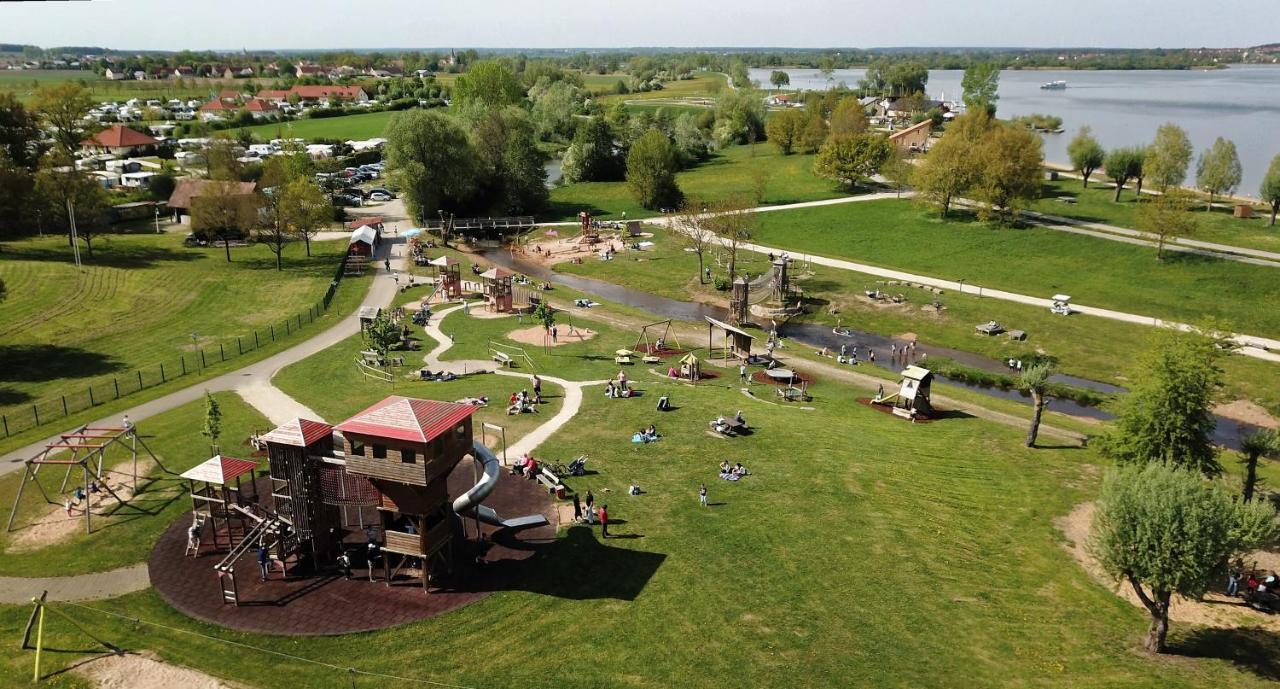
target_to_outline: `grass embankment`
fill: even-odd
[[[389,111],[382,111],[313,119],[303,118],[283,122],[262,124],[243,128],[258,140],[267,141],[278,138],[301,138],[307,140],[327,139],[332,140],[363,140],[382,136],[395,112]]]
[[[874,276],[815,265],[808,273],[798,266],[792,270],[811,310],[800,321],[845,326],[856,330],[887,335],[915,333],[923,342],[1004,360],[1009,358],[1028,359],[1039,353],[1056,358],[1063,373],[1127,386],[1134,356],[1147,348],[1151,327],[1077,315],[1068,317],[1053,315],[1047,309],[976,296],[975,292],[933,291],[900,285],[888,285]],[[672,298],[727,303],[728,293],[715,290],[712,284],[699,284],[696,255],[684,251],[678,240],[662,230],[656,230],[655,247],[641,252],[624,251],[613,261],[601,261],[589,256],[582,264],[559,263],[555,270],[626,285],[630,288]],[[1277,375],[1274,364],[1238,355],[1225,360],[1229,397],[1250,399],[1280,414],[1280,392],[1274,383]],[[973,326],[992,320],[1030,334],[1026,342],[975,334]],[[737,271],[756,277],[768,269],[766,255],[741,251]],[[716,278],[727,278],[727,258],[712,251],[705,262]],[[905,296],[905,304],[874,302],[862,296],[865,289]],[[940,313],[930,307],[935,299],[944,306]],[[819,247],[818,252],[831,257],[836,252]],[[838,207],[854,209],[870,202]],[[900,210],[911,214],[913,207],[903,205]],[[898,227],[898,223],[889,221],[883,227]],[[760,216],[766,219],[783,213],[771,213]]]
[[[1139,204],[1131,187],[1122,192],[1120,203],[1113,202],[1115,187],[1094,177],[1086,190],[1078,179],[1065,179],[1054,182],[1045,182],[1042,186],[1042,198],[1031,205],[1031,210],[1085,221],[1114,225],[1127,228],[1136,228],[1136,210]],[[1271,251],[1280,251],[1280,226],[1269,227],[1269,212],[1263,210],[1263,206],[1255,206],[1256,217],[1245,219],[1234,218],[1232,208],[1215,206],[1212,211],[1207,211],[1203,202],[1193,206],[1197,227],[1196,233],[1185,238]]]
[[[1273,268],[1176,253],[1157,263],[1154,249],[1094,239],[1037,227],[1013,228],[979,223],[961,212],[944,222],[932,211],[908,201],[883,200],[763,214],[757,240],[763,244],[872,264],[950,280],[966,279],[969,285],[997,288],[1046,298],[1056,293],[1070,293],[1078,303],[1193,323],[1214,316],[1238,331],[1265,336],[1280,336],[1280,310],[1264,307],[1280,299],[1280,274]]]
[[[65,471],[59,466],[44,466],[37,479],[58,505],[47,504],[35,485],[27,484],[12,533],[0,531],[0,552],[7,552],[0,560],[0,575],[37,577],[62,576],[102,571],[145,561],[161,532],[175,519],[192,508],[186,480],[175,476],[210,457],[211,449],[208,440],[199,434],[206,410],[203,399],[163,413],[137,424],[141,438],[173,475],[164,473],[159,467],[152,467],[140,482],[142,489],[122,508],[108,497],[102,506],[110,515],[93,514],[93,534],[84,533],[82,511],[74,511],[75,527],[67,537],[50,546],[27,552],[11,552],[11,545],[36,523],[66,520],[58,490]],[[251,432],[269,429],[269,422],[234,393],[216,393],[222,415],[221,453],[244,458],[254,452],[247,442]],[[126,446],[115,445],[107,454],[107,466],[115,465],[115,472],[107,477],[113,489],[123,480],[131,481],[131,457]],[[17,470],[0,478],[0,501],[6,521],[23,473]],[[83,484],[82,475],[73,472],[67,487],[68,494]],[[139,463],[151,460],[140,447]]]
[[[1171,646],[1190,657],[1173,662],[1133,652],[1145,625],[1142,612],[1092,582],[1063,549],[1052,519],[1095,494],[1097,458],[1091,450],[1024,450],[1021,431],[966,417],[915,426],[855,403],[850,389],[830,381],[814,386],[814,410],[756,402],[723,385],[688,386],[635,376],[646,396],[629,401],[588,394],[581,417],[601,422],[569,424],[537,453],[554,458],[588,452],[590,475],[569,481],[576,491],[592,490],[611,510],[614,539],[603,542],[591,528],[570,526],[522,574],[520,586],[434,620],[351,638],[302,638],[288,641],[290,654],[363,669],[425,668],[420,678],[472,686],[829,686],[833,677],[858,676],[866,686],[1263,687],[1275,640],[1249,632],[1205,632],[1175,623]],[[154,648],[166,659],[268,689],[332,683],[334,671],[240,650],[222,654],[217,644],[76,610],[75,619],[129,649]],[[279,638],[226,632],[183,618],[147,591],[94,606],[257,646],[280,649]],[[754,435],[727,441],[704,433],[706,419],[740,408],[757,430]],[[521,619],[523,634],[556,653],[510,653],[510,637],[494,631]],[[715,479],[715,466],[721,459],[744,462],[755,474],[736,484]],[[653,422],[665,438],[642,448],[629,442],[630,430]],[[14,654],[2,667],[10,678],[29,671],[30,657]],[[48,625],[49,644],[71,645],[73,632],[56,623]],[[669,393],[678,410],[657,416],[651,400]],[[1,608],[7,627],[18,628],[26,610]],[[567,359],[549,372],[572,376],[581,363]],[[695,491],[707,482],[712,506],[699,507]],[[633,481],[647,490],[641,497],[623,495]],[[53,666],[68,664],[70,655],[50,655]]]
[[[756,175],[763,175],[767,180],[763,203],[769,205],[834,198],[847,195],[832,183],[813,174],[813,155],[782,156],[773,146],[761,143],[754,146],[733,146],[719,151],[705,162],[677,174],[677,181],[687,199],[718,200],[733,194],[750,194],[755,185]],[[590,182],[563,186],[552,189],[550,206],[544,220],[574,220],[580,211],[589,211],[596,217],[618,219],[624,211],[629,218],[646,217],[657,214],[638,206],[625,182]]]
[[[311,258],[300,243],[286,246],[283,271],[275,271],[275,256],[264,246],[235,247],[229,264],[222,249],[183,247],[181,232],[165,234],[105,235],[96,239],[93,259],[82,251],[85,271],[76,272],[65,239],[54,237],[6,243],[0,258],[0,275],[11,294],[0,306],[0,406],[25,414],[30,403],[58,395],[87,395],[86,388],[94,383],[98,401],[115,397],[111,378],[121,378],[122,393],[136,388],[136,369],[143,368],[148,386],[160,381],[158,365],[163,362],[170,376],[182,371],[179,357],[184,355],[189,372],[197,369],[194,344],[207,351],[205,375],[243,366],[324,327],[357,306],[366,291],[368,278],[345,278],[330,309],[298,333],[285,338],[283,321],[319,303],[335,273],[345,242],[313,242]],[[121,398],[114,406],[130,406],[196,382],[187,377]],[[251,350],[256,329],[262,348],[219,362],[219,343],[231,354],[238,352],[236,338],[241,336],[244,348]],[[86,410],[91,419],[111,411],[109,404]],[[279,331],[274,345],[268,334],[272,325]],[[43,426],[36,434],[46,436],[51,429]],[[12,439],[1,442],[0,447],[14,446]]]

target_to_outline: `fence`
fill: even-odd
[[[65,394],[10,408],[0,415],[0,429],[6,438],[33,428],[59,420],[81,411],[111,402],[146,389],[194,374],[201,374],[207,368],[218,365],[291,338],[311,324],[329,309],[342,277],[346,260],[344,256],[331,283],[321,301],[281,322],[268,324],[265,328],[221,340],[215,345],[205,346],[182,353],[179,357],[108,378],[102,378],[68,390]]]

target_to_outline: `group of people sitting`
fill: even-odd
[[[750,474],[746,467],[740,463],[736,463],[732,465],[726,460],[720,463],[719,478],[724,480],[737,481]]]
[[[511,475],[522,475],[528,479],[534,479],[538,473],[538,464],[531,454],[525,452],[513,465],[510,472]]]
[[[511,394],[506,412],[509,415],[525,413],[540,413],[536,405],[536,400],[528,395],[527,391],[522,389]]]
[[[727,434],[731,432],[744,430],[749,427],[741,410],[738,410],[732,420],[727,419],[722,415],[712,422],[713,429],[718,433]]]
[[[425,367],[419,370],[419,380],[423,381],[442,382],[452,381],[457,378],[456,374],[446,371],[433,372]]]
[[[633,390],[629,387],[625,372],[620,370],[616,383],[612,380],[607,382],[605,390],[605,396],[609,398],[630,398],[633,394]]]
[[[658,434],[654,425],[650,424],[647,428],[642,429],[633,434],[632,443],[643,443],[645,444],[657,441],[660,437]]]
[[[1274,570],[1268,573],[1255,570],[1245,573],[1244,562],[1237,560],[1230,569],[1226,593],[1230,597],[1241,596],[1251,605],[1263,610],[1280,611],[1280,580]]]

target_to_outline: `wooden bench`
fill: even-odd
[[[807,401],[811,398],[802,389],[796,388],[777,388],[777,395],[781,397],[787,402],[800,401]]]
[[[633,364],[631,357],[627,356],[615,356],[614,360],[616,364],[623,365],[629,365]]]
[[[662,363],[662,359],[659,357],[651,354],[643,357],[643,362],[647,364],[658,364]]]
[[[542,468],[540,472],[536,477],[538,482],[542,484],[547,489],[548,493],[553,493],[562,483],[560,478],[548,468]]]
[[[515,366],[514,360],[507,354],[499,351],[493,353],[492,358],[495,362],[499,363],[500,366],[511,367]]]

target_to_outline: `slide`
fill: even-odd
[[[500,462],[496,455],[478,440],[473,440],[473,451],[475,458],[483,464],[483,474],[478,483],[454,501],[453,508],[458,515],[467,515],[473,512],[485,523],[495,526],[510,528],[517,528],[543,525],[548,523],[544,515],[538,514],[504,520],[499,517],[495,510],[481,504],[485,498],[489,496],[498,483],[502,470]]]

